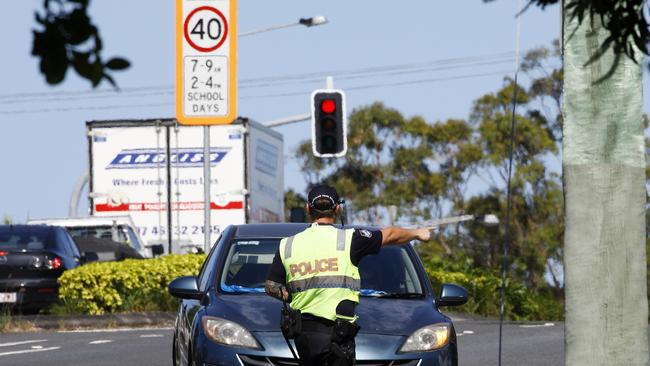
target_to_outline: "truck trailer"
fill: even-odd
[[[129,215],[135,224],[139,234],[147,247],[163,245],[166,253],[184,253],[204,248],[204,224],[203,127],[179,125],[175,119],[90,121],[86,123],[88,139],[89,167],[89,204],[91,216]],[[283,146],[282,135],[256,122],[240,117],[233,124],[210,126],[210,201],[211,223],[209,229],[214,243],[224,227],[233,224],[277,222],[284,222],[283,194],[284,190]]]

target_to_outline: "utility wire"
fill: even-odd
[[[519,60],[521,24],[521,0],[518,0],[517,3],[515,53],[514,84],[510,132],[509,147],[507,187],[506,197],[507,197],[505,233],[503,248],[502,269],[502,278],[500,294],[501,295],[499,329],[498,366],[502,366],[502,352],[503,324],[505,315],[506,295],[506,283],[508,268],[508,254],[512,239],[511,234],[512,186],[511,188],[515,134],[515,127],[518,87]]]
[[[447,77],[434,78],[428,79],[412,80],[399,82],[395,82],[371,84],[347,87],[342,88],[347,91],[369,89],[397,86],[432,83],[443,81],[466,79],[497,75],[503,75],[509,71],[497,71],[493,72]],[[304,90],[302,91],[272,94],[254,95],[242,96],[241,99],[256,99],[305,95],[312,92],[311,90]]]
[[[145,97],[149,96],[170,95],[174,94],[173,87],[167,87],[162,91],[154,91],[141,91],[135,87],[133,91],[108,93],[104,91],[94,95],[83,94],[75,94],[63,96],[25,98],[3,99],[0,96],[0,105],[29,103],[38,102],[52,102],[80,100],[91,100],[96,99]],[[346,76],[337,77],[338,81],[363,79],[386,76],[394,76],[425,73],[429,72],[465,68],[470,67],[474,68],[482,66],[487,66],[508,63],[512,62],[512,57],[505,59],[498,59],[491,61],[482,61],[456,65],[439,66],[404,70],[396,69],[381,72],[353,74]],[[272,82],[250,85],[240,85],[239,89],[267,88],[293,84],[307,84],[322,83],[322,77],[302,80],[293,80]]]
[[[437,65],[441,66],[448,65],[460,65],[469,63],[484,62],[491,60],[505,61],[512,58],[512,51],[488,55],[435,60],[406,64],[398,64],[370,67],[350,69],[313,72],[303,74],[299,74],[243,79],[239,81],[240,89],[251,84],[250,88],[258,84],[272,82],[280,82],[295,81],[320,77],[327,75],[338,77],[359,74],[375,74],[379,75],[383,72],[406,70],[416,68],[425,68]],[[45,92],[22,93],[6,94],[0,94],[0,101],[13,100],[25,98],[54,97],[59,98],[66,96],[69,97],[101,94],[114,95],[120,95],[150,91],[168,91],[174,89],[173,85],[158,85],[156,86],[147,86],[122,88],[118,93],[112,89],[106,90],[67,91]],[[318,83],[323,80],[317,79]]]
[[[436,82],[465,79],[471,79],[481,77],[499,75],[505,75],[508,71],[501,71],[472,74],[447,77],[413,80],[397,82],[370,84],[354,86],[343,88],[348,91],[410,85],[434,83]],[[49,112],[64,112],[80,110],[102,110],[111,109],[168,106],[173,106],[173,99],[168,102],[164,103],[136,104],[118,105],[86,106],[58,108],[28,109],[0,111],[0,115],[13,114],[42,113]],[[240,99],[261,99],[295,96],[304,96],[309,94],[312,90],[301,90],[303,91],[272,94],[255,95],[241,96]]]
[[[0,111],[0,115],[19,114],[37,113],[56,112],[63,112],[83,110],[97,110],[118,109],[122,109],[139,108],[146,107],[173,106],[172,101],[167,103],[158,103],[138,104],[116,105],[88,106],[83,106],[64,108],[55,108],[33,109],[14,110],[4,111]]]

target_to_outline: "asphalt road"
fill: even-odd
[[[171,355],[172,330],[168,328],[154,329],[108,330],[57,332],[5,333],[0,335],[0,365],[41,365],[45,364],[73,366],[78,365],[147,365],[168,366],[172,364]],[[540,324],[508,324],[504,325],[503,365],[517,366],[522,365],[533,366],[538,365],[551,366],[564,364],[563,323]],[[499,327],[497,322],[467,320],[457,319],[455,323],[459,337],[459,363],[464,366],[484,366],[497,365],[498,353],[498,335]]]

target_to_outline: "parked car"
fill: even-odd
[[[39,225],[0,225],[0,305],[7,305],[13,308],[35,310],[41,309],[52,303],[57,299],[58,287],[57,279],[67,270],[77,267],[82,261],[81,255],[70,234],[63,227]]]
[[[80,252],[86,257],[88,262],[95,261],[102,262],[115,261],[119,261],[127,259],[143,259],[143,256],[133,248],[126,244],[117,242],[110,239],[82,236],[74,238],[74,240]]]
[[[149,258],[153,256],[152,250],[157,253],[161,251],[160,248],[145,247],[132,220],[129,216],[113,216],[99,217],[91,216],[93,217],[41,219],[29,219],[26,224],[49,225],[61,226],[66,228],[73,238],[90,237],[102,239],[108,239],[120,243],[124,243],[140,253],[144,257]]]
[[[307,224],[253,224],[228,227],[222,234],[208,256],[198,276],[181,277],[171,282],[168,288],[171,294],[182,299],[177,315],[173,343],[173,365],[297,365],[279,329],[281,302],[264,294],[265,279],[281,238],[293,235],[305,229]],[[440,306],[461,305],[467,301],[467,292],[461,287],[449,284],[442,285],[440,296],[436,296],[422,264],[411,245],[384,247],[378,255],[365,257],[360,263],[362,298],[357,310],[360,333],[356,336],[357,352],[357,365],[445,365],[454,366],[458,365],[456,333],[451,319],[439,311]]]

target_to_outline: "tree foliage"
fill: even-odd
[[[419,116],[407,117],[379,102],[354,110],[350,116],[347,155],[345,159],[317,159],[312,156],[310,142],[306,140],[295,153],[308,183],[326,182],[336,187],[340,194],[348,200],[354,222],[376,224],[386,223],[387,206],[396,205],[401,223],[423,222],[428,219],[469,213],[477,215],[495,213],[504,219],[506,210],[506,190],[509,164],[508,155],[515,83],[506,77],[500,90],[479,97],[474,103],[467,120],[458,119],[430,122]],[[512,178],[513,213],[512,220],[512,245],[509,259],[515,276],[532,288],[547,287],[543,277],[554,265],[562,262],[563,202],[558,159],[561,125],[559,109],[562,75],[555,51],[543,48],[530,51],[524,59],[522,67],[530,78],[529,86],[517,89],[517,108],[515,113],[514,168]],[[420,246],[425,255],[441,255],[472,268],[497,270],[501,266],[504,231],[475,224],[443,229],[433,242]],[[556,277],[553,284],[561,294],[562,280]]]
[[[93,87],[97,87],[103,79],[107,81],[117,89],[117,85],[110,72],[127,69],[131,64],[126,59],[117,57],[105,61],[102,57],[103,43],[98,29],[92,22],[88,14],[89,0],[43,0],[43,12],[35,11],[35,19],[39,30],[33,30],[33,38],[32,55],[40,59],[39,67],[48,84],[59,84],[64,80],[68,69],[72,67],[79,76],[90,81]]]

